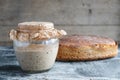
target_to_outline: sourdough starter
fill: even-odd
[[[54,42],[56,43],[48,44],[28,44],[30,43],[26,44],[26,45],[25,47],[21,46],[15,47],[15,51],[17,59],[19,61],[19,65],[20,64],[22,69],[26,71],[43,71],[51,68],[53,65],[55,61],[57,54],[59,43],[60,42]]]

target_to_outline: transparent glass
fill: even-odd
[[[15,40],[13,41],[14,45],[14,48],[17,59],[22,69],[22,70],[27,71],[33,72],[36,71],[34,72],[39,71],[45,71],[50,69],[50,67],[51,69],[55,61],[57,55],[59,44],[59,40],[57,39],[48,39],[50,40],[35,41],[22,42],[20,41]]]

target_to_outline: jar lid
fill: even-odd
[[[58,30],[54,28],[54,24],[50,22],[22,22],[24,23],[19,23],[17,29],[15,30],[16,29],[12,29],[10,32],[10,39],[15,40],[24,41],[28,41],[33,40],[34,41],[45,40],[53,38],[58,38],[62,36],[68,34],[63,30]]]
[[[18,24],[18,29],[21,30],[43,30],[50,29],[54,29],[54,24],[51,22],[23,22]]]

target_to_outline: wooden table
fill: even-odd
[[[52,69],[46,72],[40,73],[36,73],[32,74],[23,72],[20,67],[16,59],[13,48],[11,47],[6,47],[0,46],[0,80],[120,80],[120,54],[119,54],[114,58],[110,58],[110,59],[94,61],[80,62],[59,62],[57,60]],[[120,50],[119,52],[120,53]]]

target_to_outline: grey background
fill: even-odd
[[[65,29],[68,33],[69,34],[91,34],[105,36],[110,37],[118,41],[120,41],[120,0],[0,0],[0,41],[10,41],[8,35],[10,29],[15,28],[19,22],[30,21],[49,21],[55,23],[55,27],[59,29]]]

